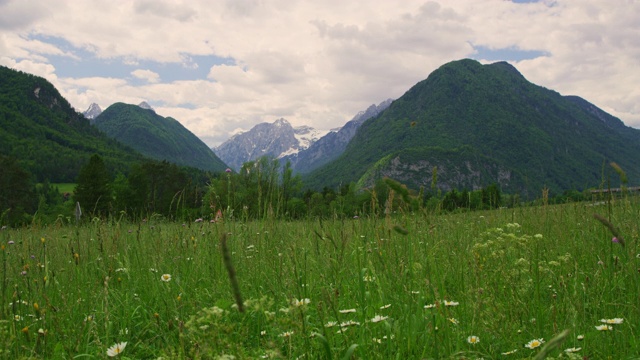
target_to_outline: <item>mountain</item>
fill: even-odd
[[[36,181],[67,182],[74,182],[81,167],[85,165],[93,154],[100,154],[111,173],[126,172],[130,165],[143,159],[142,155],[108,137],[92,126],[86,118],[72,108],[68,101],[62,97],[52,84],[43,78],[0,66],[0,154],[15,158],[23,169],[34,175]]]
[[[343,153],[348,143],[354,136],[358,128],[367,120],[376,116],[390,106],[393,100],[389,99],[382,102],[378,105],[373,104],[364,111],[360,111],[354,118],[346,123],[343,127],[336,131],[331,131],[316,141],[306,149],[300,151],[296,154],[289,155],[282,157],[281,162],[290,161],[293,171],[301,173],[307,173],[335,159]]]
[[[505,191],[529,197],[538,197],[542,188],[547,187],[554,193],[569,189],[596,187],[611,180],[612,187],[620,181],[608,163],[616,161],[626,172],[631,185],[640,183],[640,130],[625,126],[622,122],[583,99],[575,96],[563,96],[556,92],[530,83],[511,65],[505,62],[483,65],[474,60],[464,59],[443,65],[396,100],[380,115],[363,123],[341,156],[334,161],[308,174],[304,179],[311,186],[317,188],[355,182],[361,187],[370,187],[379,179],[386,176],[407,184],[411,188],[430,187],[435,174],[436,185],[440,190],[461,189],[477,189],[495,182]]]
[[[143,106],[144,102],[139,106],[121,103],[115,103],[103,111],[94,121],[95,126],[109,136],[127,145],[152,159],[163,160],[180,165],[193,167],[208,171],[221,172],[226,169],[226,165],[202,141],[173,118],[157,115],[153,109]]]
[[[281,158],[284,156],[289,156],[307,148],[320,138],[325,132],[319,131],[307,126],[294,127],[286,120],[281,118],[272,123],[262,123],[255,126],[250,130],[244,133],[236,134],[219,146],[213,149],[220,158],[233,169],[239,170],[245,162],[251,161],[259,158],[263,156],[271,156],[275,158]]]
[[[98,104],[94,103],[92,103],[87,110],[82,113],[87,119],[92,120],[94,119],[102,113],[102,110]]]

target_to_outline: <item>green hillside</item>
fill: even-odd
[[[109,138],[90,125],[88,120],[74,110],[71,106],[59,93],[52,84],[43,78],[0,66],[0,154],[16,158],[22,168],[34,175],[37,181],[48,180],[52,182],[74,182],[80,168],[85,165],[92,154],[97,153],[101,155],[111,172],[126,171],[131,163],[141,160],[142,156],[133,150]]]
[[[440,189],[463,188],[477,188],[496,182],[506,191],[536,194],[544,185],[555,191],[598,186],[603,178],[603,168],[609,172],[608,162],[615,161],[626,171],[632,184],[640,183],[640,130],[627,127],[619,120],[578,97],[564,97],[555,92],[528,82],[513,66],[503,62],[486,65],[467,59],[445,64],[413,87],[377,117],[365,122],[339,159],[311,173],[306,179],[307,183],[317,188],[355,181],[362,186],[370,186],[377,177],[389,176],[415,187],[431,185],[433,168],[437,166],[437,184]]]
[[[159,160],[164,160],[184,166],[188,166],[215,172],[220,172],[225,170],[227,166],[215,155],[211,149],[192,133],[184,127],[176,120],[170,117],[163,117],[158,115],[152,110],[142,108],[138,106],[121,103],[117,103],[110,106],[95,119],[94,125],[111,137],[133,148],[148,157]]]

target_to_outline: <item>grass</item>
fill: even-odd
[[[637,198],[627,198],[597,206],[583,203],[444,215],[422,214],[398,214],[392,217],[325,221],[272,221],[174,224],[155,217],[140,223],[97,221],[77,227],[69,225],[0,230],[2,266],[0,329],[0,357],[8,359],[51,358],[107,358],[108,348],[126,341],[118,356],[131,359],[290,358],[434,359],[569,358],[563,349],[578,348],[579,359],[630,359],[640,353],[640,248],[638,244],[640,204]],[[225,234],[245,311],[239,312],[221,250],[222,235]],[[624,237],[625,245],[612,242],[609,229],[593,217],[596,212],[610,220]],[[602,319],[623,319],[606,331],[596,330]],[[540,346],[530,349],[524,345],[539,338]]]
[[[52,183],[51,186],[56,187],[58,187],[59,192],[62,194],[68,193],[69,194],[73,194],[76,186],[78,184],[74,183]]]

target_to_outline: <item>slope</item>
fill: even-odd
[[[0,66],[0,154],[7,155],[16,158],[21,166],[36,177],[37,181],[48,180],[52,182],[74,182],[79,170],[94,152],[101,155],[111,172],[125,172],[132,163],[143,158],[139,153],[107,137],[89,124],[88,120],[74,110],[71,106],[60,94],[53,85],[43,78]]]
[[[226,165],[202,141],[173,118],[159,116],[151,109],[144,109],[139,106],[121,103],[115,103],[103,111],[94,121],[94,125],[109,136],[131,147],[144,155],[157,160],[165,160],[179,165],[195,167],[204,170],[216,172],[225,171]]]
[[[432,180],[433,168],[437,168],[437,186],[443,190],[462,187],[477,188],[497,181],[505,191],[536,195],[545,185],[554,191],[597,186],[603,179],[603,166],[614,160],[627,171],[631,182],[640,182],[640,130],[627,127],[618,119],[577,97],[564,97],[556,92],[530,83],[512,66],[503,62],[483,65],[473,60],[464,59],[443,65],[408,91],[379,116],[365,122],[347,147],[344,154],[335,161],[311,173],[306,179],[311,186],[318,187],[356,181],[362,186],[369,186],[379,177],[388,176],[404,181],[412,187],[429,186]],[[452,157],[445,153],[458,154]]]

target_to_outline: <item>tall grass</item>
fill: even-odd
[[[541,356],[570,357],[563,349],[582,348],[576,353],[591,359],[627,359],[640,354],[640,248],[638,244],[640,209],[638,198],[626,198],[596,206],[584,203],[445,215],[421,214],[399,214],[382,218],[362,218],[345,220],[263,221],[175,224],[152,218],[142,223],[96,221],[79,227],[68,226],[36,227],[0,231],[1,260],[0,357],[8,359],[47,358],[107,358],[107,349],[116,343],[128,342],[119,357],[135,359],[214,358],[268,358],[457,359],[534,358],[553,337],[560,335]],[[245,311],[240,312],[222,255],[221,241],[225,236]],[[610,230],[592,217],[595,212],[605,217],[625,236],[625,246],[612,241]],[[606,331],[596,330],[602,319],[623,319]],[[541,346],[530,349],[524,345],[535,339],[543,339]]]

